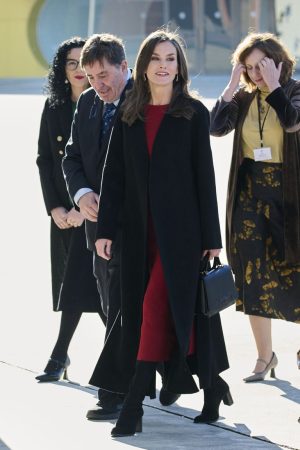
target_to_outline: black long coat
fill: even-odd
[[[99,295],[97,290],[96,281],[93,275],[92,255],[86,248],[86,244],[84,226],[63,230],[59,229],[51,217],[51,259],[53,306],[53,310],[77,310],[83,312],[99,312]],[[73,207],[66,186],[61,166],[65,146],[70,134],[72,119],[72,105],[71,101],[51,109],[48,100],[46,100],[41,119],[38,147],[37,164],[39,168],[40,178],[45,205],[48,216],[53,208],[61,206],[69,210]]]
[[[197,328],[198,352],[197,357],[186,359],[195,313],[201,253],[205,249],[220,248],[221,244],[213,165],[209,137],[209,113],[201,102],[193,101],[195,112],[191,120],[176,118],[166,114],[158,131],[153,147],[151,161],[149,161],[144,125],[143,121],[137,121],[130,127],[118,119],[115,125],[105,167],[98,219],[97,238],[115,239],[121,213],[122,230],[121,251],[121,291],[122,301],[121,310],[114,328],[108,337],[91,381],[97,380],[102,388],[126,393],[132,372],[124,376],[123,361],[129,358],[136,359],[140,335],[143,299],[148,277],[147,252],[147,235],[148,213],[150,208],[168,290],[168,296],[179,347],[170,364],[167,383],[169,391],[185,393],[197,392],[197,388],[190,373],[199,374],[201,388],[209,386],[217,374],[228,367],[226,352],[219,315],[210,320],[197,316]],[[122,341],[116,339],[117,327],[121,327]],[[116,376],[122,372],[122,379]]]

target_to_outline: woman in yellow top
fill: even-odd
[[[300,83],[291,78],[295,64],[295,60],[277,37],[269,33],[251,33],[237,47],[232,57],[233,68],[230,80],[213,109],[211,116],[211,135],[222,136],[235,129],[232,159],[228,186],[226,232],[228,258],[232,265],[239,294],[237,310],[249,315],[251,325],[257,347],[258,357],[253,373],[243,380],[247,382],[263,380],[269,371],[274,378],[278,361],[272,347],[271,318],[287,320],[293,322],[300,322],[300,134]]]

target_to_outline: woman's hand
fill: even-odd
[[[81,226],[84,220],[84,216],[74,208],[73,208],[68,212],[67,217],[67,222],[70,226],[77,227]]]
[[[214,257],[218,257],[220,255],[221,249],[211,249],[207,250],[204,250],[202,256],[203,259],[208,253],[209,255],[209,260],[213,259]]]
[[[67,229],[71,227],[67,222],[68,211],[63,207],[57,207],[51,210],[51,215],[54,221],[58,228],[63,229]]]
[[[276,67],[276,66],[273,59],[266,57],[264,57],[258,64],[260,71],[260,73],[270,91],[271,92],[277,88],[281,86],[279,82],[282,66],[282,62],[279,63],[278,67]]]
[[[98,239],[95,243],[96,248],[98,256],[99,256],[107,260],[110,260],[112,255],[111,256],[111,251],[112,241],[108,239]]]
[[[233,67],[230,80],[222,95],[223,99],[227,102],[231,102],[234,93],[237,89],[240,83],[241,75],[246,71],[245,66],[240,63],[236,63]]]

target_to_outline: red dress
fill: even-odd
[[[176,345],[176,336],[172,319],[172,316],[168,300],[168,293],[159,252],[157,247],[153,225],[150,213],[149,212],[148,225],[148,237],[149,261],[151,270],[144,298],[143,307],[143,317],[139,347],[137,360],[150,361],[165,361],[169,360]],[[168,106],[169,105],[147,105],[145,113],[146,119],[145,124],[145,128],[148,147],[149,158],[151,158],[153,145],[156,135]],[[192,338],[190,345],[189,354],[194,353],[194,338]]]

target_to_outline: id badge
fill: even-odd
[[[260,147],[262,148],[257,148],[253,150],[254,154],[254,160],[257,161],[263,161],[270,160],[272,159],[272,155],[271,148],[269,147]]]

